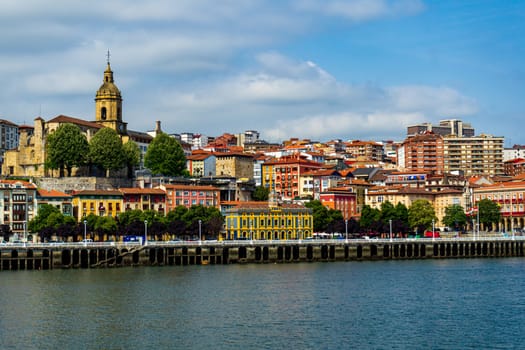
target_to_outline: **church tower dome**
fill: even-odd
[[[127,134],[127,125],[122,120],[122,101],[121,92],[115,84],[109,60],[109,50],[108,52],[107,68],[104,72],[103,82],[96,94],[95,100],[96,110],[96,122],[115,130],[120,134]]]

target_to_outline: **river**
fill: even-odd
[[[84,270],[4,271],[0,273],[0,349],[313,349],[504,349],[523,348],[525,341],[523,326],[525,318],[525,261],[522,257],[496,259],[467,259],[322,263],[227,265],[122,268]]]

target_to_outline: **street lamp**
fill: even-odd
[[[432,219],[432,241],[434,241],[435,235],[435,221],[436,220]]]
[[[199,242],[201,242],[202,235],[201,234],[201,230],[202,220],[199,219],[198,221],[199,227]]]
[[[392,232],[392,221],[393,220],[389,219],[389,225],[390,239],[391,243],[393,241]]]
[[[87,243],[87,237],[86,239],[87,233],[87,220],[85,220],[83,221],[84,225],[84,245],[88,244]]]
[[[145,230],[145,238],[144,243],[145,241],[144,245],[147,245],[148,240],[147,237],[147,225],[148,221],[146,220],[144,220]]]
[[[348,219],[345,219],[345,239],[347,243],[348,240]]]

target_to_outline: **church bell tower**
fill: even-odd
[[[110,55],[108,50],[107,59],[107,67],[104,72],[103,83],[98,90],[95,97],[96,113],[96,122],[106,127],[116,130],[120,135],[127,135],[127,123],[122,122],[122,99],[120,91],[114,83],[113,73],[110,66],[110,61],[109,59]]]

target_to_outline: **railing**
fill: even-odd
[[[13,247],[34,248],[38,249],[45,248],[56,248],[109,247],[116,246],[121,247],[154,246],[234,246],[243,245],[241,246],[293,245],[346,244],[381,244],[424,243],[428,244],[435,243],[460,242],[478,242],[501,241],[525,241],[525,236],[481,236],[479,237],[462,237],[440,238],[371,238],[367,239],[361,238],[343,239],[308,239],[286,240],[231,240],[215,241],[211,240],[195,241],[147,241],[147,243],[133,242],[69,242],[59,243],[55,242],[51,243],[9,242],[0,243],[0,248],[9,248]]]

